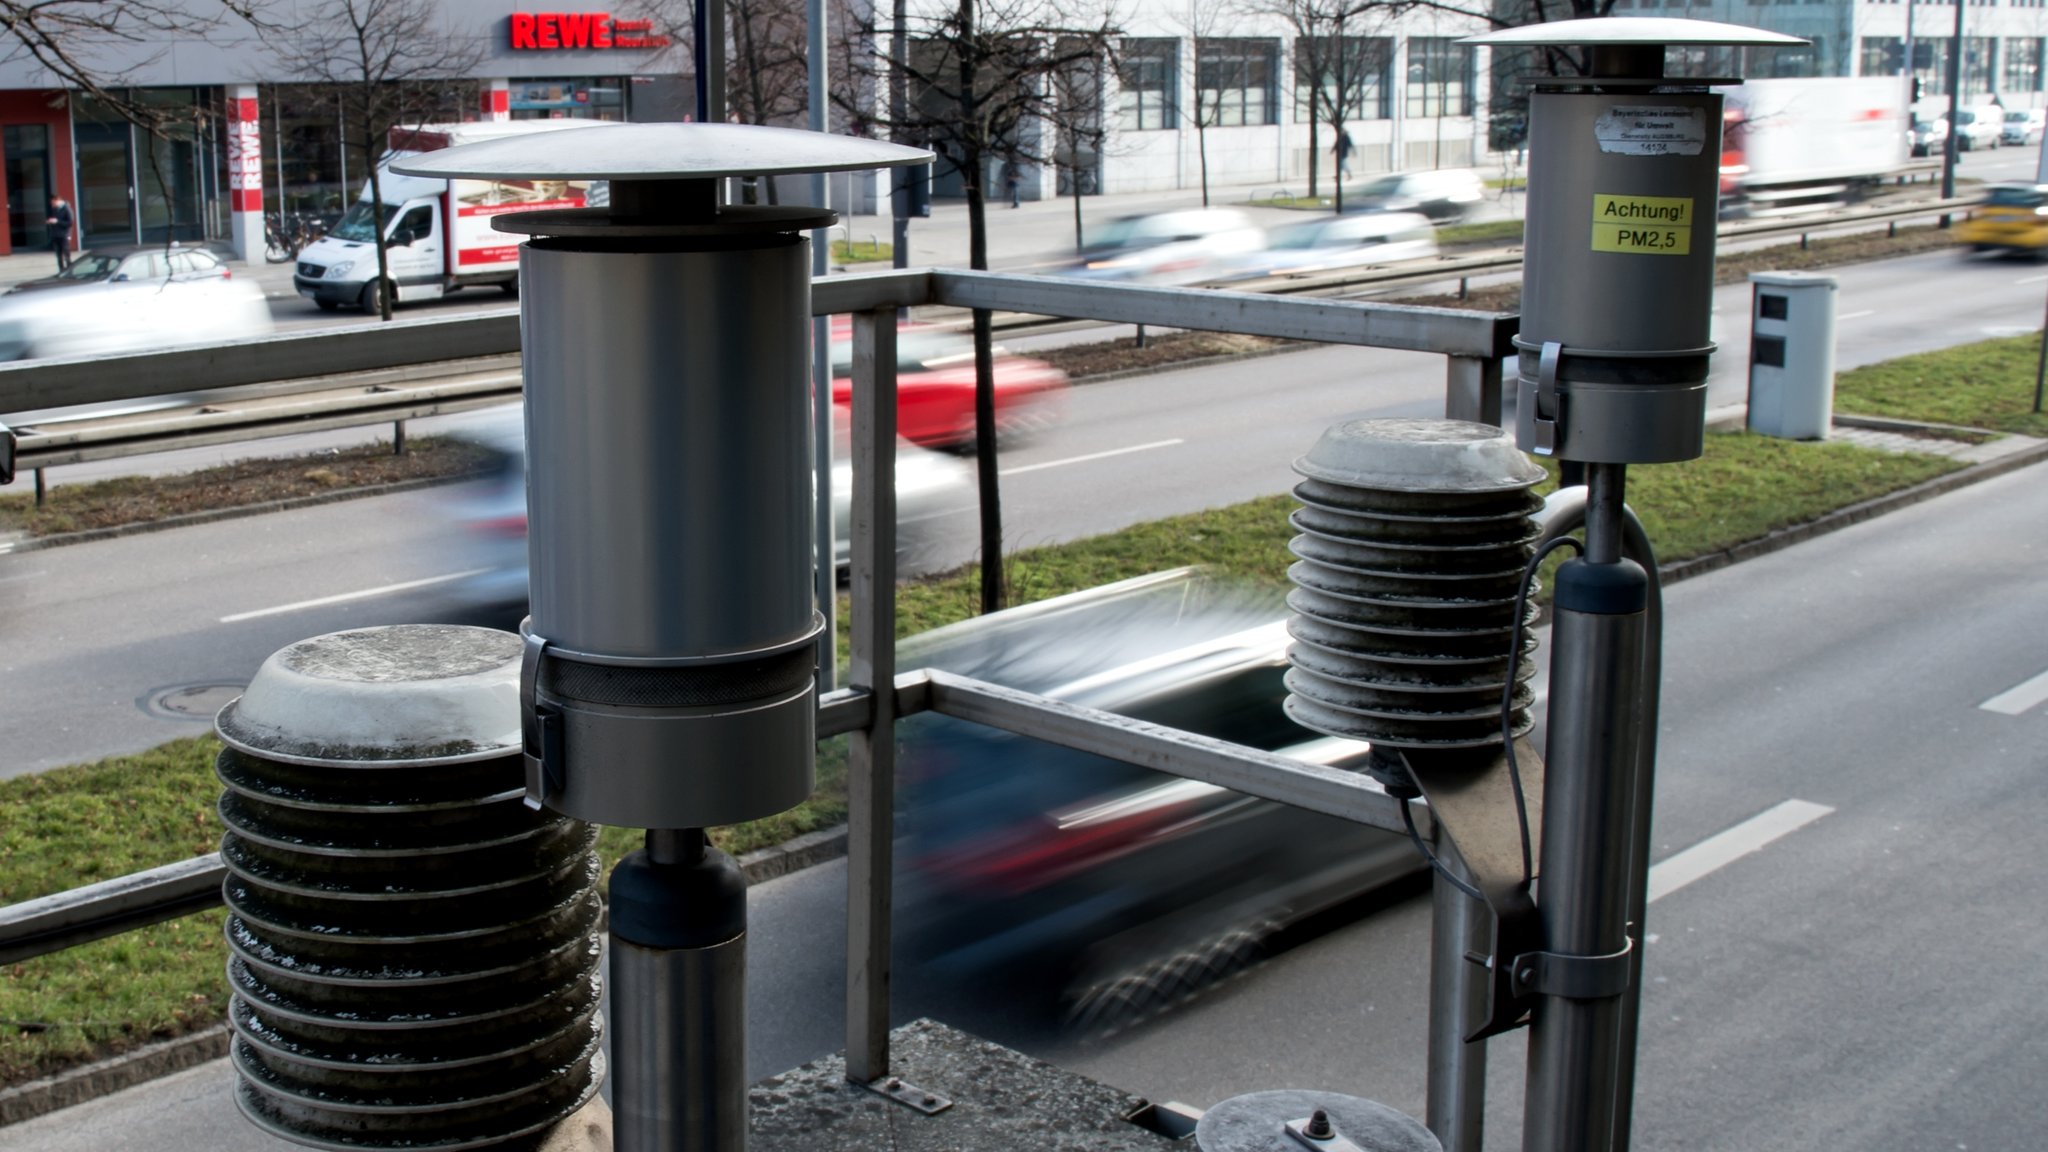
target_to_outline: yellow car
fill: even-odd
[[[1976,251],[2009,251],[2048,254],[2048,184],[2012,183],[1991,186],[1984,204],[1971,211],[1955,228],[1955,241]]]

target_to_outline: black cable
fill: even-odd
[[[1482,893],[1474,886],[1452,873],[1441,861],[1421,836],[1413,819],[1411,802],[1403,801],[1400,805],[1406,829],[1418,850],[1437,873],[1464,894],[1474,899],[1484,901]]]
[[[1525,887],[1535,876],[1531,837],[1525,794],[1516,754],[1512,730],[1513,703],[1528,597],[1537,571],[1550,554],[1567,545],[1583,556],[1585,546],[1574,536],[1560,536],[1539,549],[1527,564],[1521,579],[1515,604],[1514,622],[1501,708],[1501,727],[1520,832],[1520,843]]]

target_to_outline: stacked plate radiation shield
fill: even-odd
[[[1519,581],[1540,530],[1531,516],[1543,503],[1531,490],[1545,475],[1497,427],[1449,420],[1373,419],[1334,425],[1294,467],[1304,479],[1295,489],[1292,583],[1287,711],[1299,724],[1326,734],[1404,748],[1465,748],[1499,744]],[[1516,673],[1512,728],[1518,736],[1532,725],[1527,680],[1536,668],[1525,658]]]
[[[545,1129],[589,1101],[602,1077],[598,871],[593,826],[525,807],[518,710],[519,638],[479,627],[410,626],[343,632],[294,644],[269,658],[244,695],[220,713],[223,842],[234,1058],[242,1112],[273,1134],[312,1147],[450,1149],[494,1145]]]

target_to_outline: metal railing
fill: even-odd
[[[230,359],[217,348],[0,365],[0,414],[184,393],[190,401],[174,411],[129,414],[49,424],[20,433],[16,467],[28,470],[346,427],[391,423],[485,407],[517,399],[519,335],[516,311],[276,336],[223,347],[237,349]],[[1416,264],[1370,265],[1181,291],[1325,298],[1456,280],[1462,296],[1470,280],[1519,271],[1520,250],[1505,248]],[[1812,234],[1939,215],[1979,203],[1977,196],[1722,225],[1723,241]],[[938,303],[934,294],[911,286],[931,270],[838,275],[817,281],[818,314],[850,311],[878,277],[891,279],[900,300]],[[999,333],[1013,336],[1103,325],[1112,318],[1064,312],[1056,317],[1007,306],[993,321]],[[1084,291],[1096,285],[1036,276],[1054,286],[1036,295]],[[1200,327],[1191,323],[1141,321],[1163,327]]]
[[[1403,828],[1403,804],[1370,778],[928,668],[899,674],[895,666],[896,585],[894,485],[877,481],[894,475],[897,309],[933,303],[1440,353],[1447,357],[1446,415],[1499,423],[1501,361],[1519,324],[1515,316],[1347,301],[1286,299],[1247,293],[1093,284],[1033,276],[922,270],[837,278],[815,286],[813,311],[853,315],[851,562],[851,666],[847,687],[820,698],[817,734],[849,736],[848,801],[847,1076],[868,1083],[889,1073],[891,886],[896,720],[930,711],[1397,833]],[[12,962],[192,911],[218,901],[222,867],[214,855],[0,909],[0,962]],[[1450,1152],[1474,1152],[1484,1077],[1484,1045],[1462,1043],[1478,978],[1464,955],[1485,914],[1460,894],[1439,891],[1435,904],[1429,1073],[1432,1116]],[[280,360],[279,342],[256,342],[149,358],[125,357],[103,363],[94,385],[102,400],[135,399],[155,394],[197,363],[245,378]],[[393,354],[379,330],[321,336],[322,344],[366,362]]]

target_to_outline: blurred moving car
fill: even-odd
[[[1345,212],[1417,212],[1439,223],[1461,221],[1483,201],[1486,190],[1485,181],[1471,169],[1440,169],[1385,174],[1343,194]]]
[[[1116,218],[1093,228],[1076,264],[1066,274],[1085,278],[1165,284],[1193,284],[1211,278],[1236,258],[1259,250],[1265,246],[1265,234],[1243,211],[1225,208],[1198,208]]]
[[[1909,131],[1910,152],[1913,157],[1922,157],[1945,154],[1947,137],[1949,127],[1946,118],[1913,119]]]
[[[2038,257],[2048,253],[2048,184],[2008,183],[1993,185],[1987,189],[1984,202],[1969,212],[1954,228],[1954,241],[1978,252],[1994,251],[2030,253]]]
[[[1961,108],[1954,114],[1955,132],[1958,152],[1981,149],[1996,149],[1999,145],[2005,110],[1995,104]]]
[[[528,596],[527,516],[523,413],[518,406],[490,410],[477,424],[453,434],[487,448],[491,458],[482,477],[450,489],[442,510],[459,531],[449,541],[466,576],[450,585],[453,600],[475,609],[523,608]],[[899,570],[910,575],[942,561],[945,544],[971,531],[975,494],[970,467],[962,461],[899,442],[896,466]],[[850,560],[851,465],[843,453],[835,461],[832,480],[837,567],[845,568]]]
[[[2001,126],[2000,139],[2001,144],[2023,145],[2040,143],[2048,126],[2048,111],[2037,109],[2007,109]]]
[[[8,290],[8,294],[31,292],[103,282],[184,281],[199,279],[228,279],[233,275],[222,254],[208,248],[158,244],[102,247],[76,254],[67,268],[53,276],[19,283]]]
[[[1267,249],[1241,258],[1234,278],[1303,274],[1335,269],[1429,258],[1439,253],[1431,220],[1417,213],[1385,212],[1327,217],[1270,231]]]
[[[1340,820],[927,713],[903,724],[899,794],[906,873],[898,892],[898,938],[921,962],[964,973],[1052,978],[1073,1023],[1095,1028],[1148,1015],[1256,958],[1263,942],[1292,925],[1421,867],[1407,840]],[[936,668],[1320,763],[1348,765],[1363,761],[1366,744],[1316,737],[1284,716],[1285,607],[1263,595],[1248,598],[1184,568],[987,615],[910,638],[898,645],[899,668]]]
[[[261,288],[251,280],[233,278],[230,269],[212,253],[200,248],[99,249],[79,254],[68,274],[20,285],[0,298],[0,360],[148,351],[259,336],[271,332],[272,319]]]
[[[972,450],[975,430],[975,371],[972,339],[964,334],[930,326],[912,324],[899,327],[897,345],[898,435],[914,444],[930,449]],[[1067,373],[1039,360],[1013,355],[999,346],[994,349],[994,395],[998,440],[1009,445],[1057,425],[1064,418]],[[844,427],[851,404],[851,320],[836,317],[833,329],[833,398]]]

